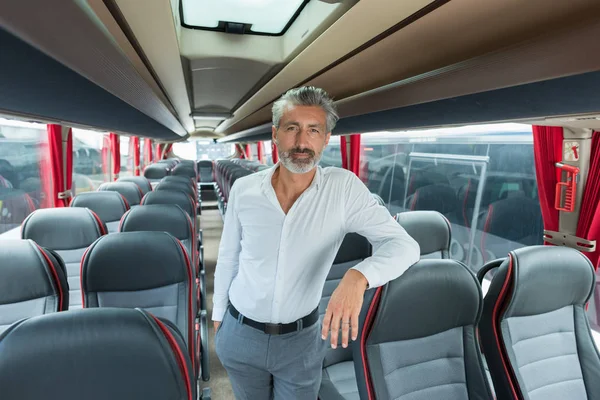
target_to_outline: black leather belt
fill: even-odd
[[[238,310],[230,303],[229,308],[230,313],[235,319],[241,320],[240,322],[270,335],[280,335],[295,332],[311,326],[319,320],[318,307],[308,315],[292,323],[280,324],[263,323],[252,320],[240,314]]]

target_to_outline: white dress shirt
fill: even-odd
[[[283,212],[272,185],[272,176],[279,164],[235,181],[229,196],[215,274],[212,320],[221,321],[230,301],[241,314],[256,321],[266,323],[289,323],[308,315],[318,306],[326,278],[346,233],[355,232],[366,237],[373,246],[374,254],[353,267],[366,277],[370,288],[378,287],[398,277],[420,258],[420,250],[418,245],[392,217],[386,208],[378,204],[365,185],[350,171],[333,167],[324,168],[318,167],[312,183],[295,202],[287,214]]]

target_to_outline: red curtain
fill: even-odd
[[[556,185],[560,177],[560,173],[554,164],[562,160],[563,127],[533,126],[534,155],[539,198],[545,230],[558,231],[559,227],[559,212],[554,207],[555,191]]]
[[[347,144],[346,136],[341,136],[340,141],[340,147],[342,162],[342,168],[345,169],[349,169],[348,163]]]
[[[150,165],[153,161],[153,151],[152,140],[150,139],[145,139],[144,144],[144,161],[145,165]]]
[[[113,178],[115,181],[118,179],[121,168],[120,145],[120,136],[114,133],[110,133],[110,146],[112,157],[112,168]]]
[[[592,144],[590,158],[590,166],[582,201],[576,234],[577,237],[583,238],[589,240],[596,240],[600,242],[600,133],[594,132],[592,139]],[[584,253],[591,261],[598,270],[600,254],[599,248],[600,243],[597,244],[596,251],[592,253],[588,252]]]
[[[131,140],[132,144],[131,146],[133,158],[133,175],[136,176],[140,176],[140,141],[139,137],[132,137]]]
[[[49,154],[50,160],[52,183],[52,204],[56,207],[65,207],[69,205],[69,200],[72,196],[71,192],[72,180],[72,134],[70,128],[68,132],[66,150],[66,160],[63,150],[62,126],[54,124],[47,125]]]
[[[160,143],[157,143],[156,146],[156,161],[162,160],[162,147]]]
[[[257,156],[258,160],[260,163],[264,163],[264,156],[263,143],[264,142],[260,141],[258,142],[257,143]]]
[[[245,154],[247,159],[250,160],[252,159],[252,151],[251,146],[250,144],[246,144],[245,147]]]
[[[109,136],[105,135],[103,136],[102,159],[102,168],[105,182],[106,180],[107,182],[110,169],[109,165],[110,149],[111,147],[110,140]]]
[[[274,164],[278,163],[279,159],[278,153],[277,146],[273,140],[271,143],[271,151],[273,164]]]
[[[361,147],[360,142],[361,144],[361,138],[360,134],[352,134],[350,137],[350,169],[355,175],[360,176],[360,163]]]

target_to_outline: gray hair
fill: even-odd
[[[272,111],[272,122],[276,129],[279,129],[280,121],[287,106],[319,106],[325,111],[326,115],[327,133],[331,132],[334,128],[339,118],[335,107],[333,101],[323,89],[312,86],[305,86],[291,89],[284,94],[273,104]]]

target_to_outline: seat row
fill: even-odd
[[[194,370],[194,376],[209,380],[207,312],[198,310],[198,292],[196,275],[183,243],[169,233],[157,231],[135,231],[104,234],[101,223],[89,210],[81,208],[51,210],[59,211],[68,223],[60,225],[59,229],[51,229],[50,218],[39,219],[35,217],[23,226],[23,235],[26,239],[5,241],[0,249],[0,331],[11,330],[11,326],[25,318],[59,312],[73,312],[81,308],[141,308],[171,324],[183,337],[187,354]],[[84,241],[98,236],[89,247],[85,248],[81,261],[77,262],[79,251],[71,247],[76,236]],[[94,220],[94,224],[78,224],[74,214]],[[7,348],[0,343],[0,360]],[[55,248],[42,247],[39,243]],[[84,246],[82,241],[75,246]],[[144,211],[143,207],[133,211]],[[47,235],[50,230],[55,233]]]
[[[215,161],[214,172],[215,170],[215,190],[219,208],[223,216],[225,213],[230,191],[236,180],[244,176],[246,176],[258,171],[269,168],[268,166],[255,161],[240,159],[232,159],[228,160],[219,160]]]
[[[396,219],[421,246],[421,260],[399,278],[376,290],[367,290],[360,318],[358,339],[346,348],[328,349],[324,364],[319,399],[398,399],[409,400],[432,399],[500,399],[523,400],[552,399],[593,399],[599,395],[600,361],[585,313],[585,306],[595,287],[595,271],[588,259],[576,250],[564,247],[532,246],[513,251],[507,257],[485,265],[477,278],[463,263],[448,258],[451,239],[450,224],[444,216],[434,211],[409,211],[397,215]],[[323,315],[330,296],[345,271],[371,255],[370,243],[360,235],[348,234],[341,246],[324,288],[320,310]],[[484,299],[481,286],[484,274],[491,270],[497,271]]]

